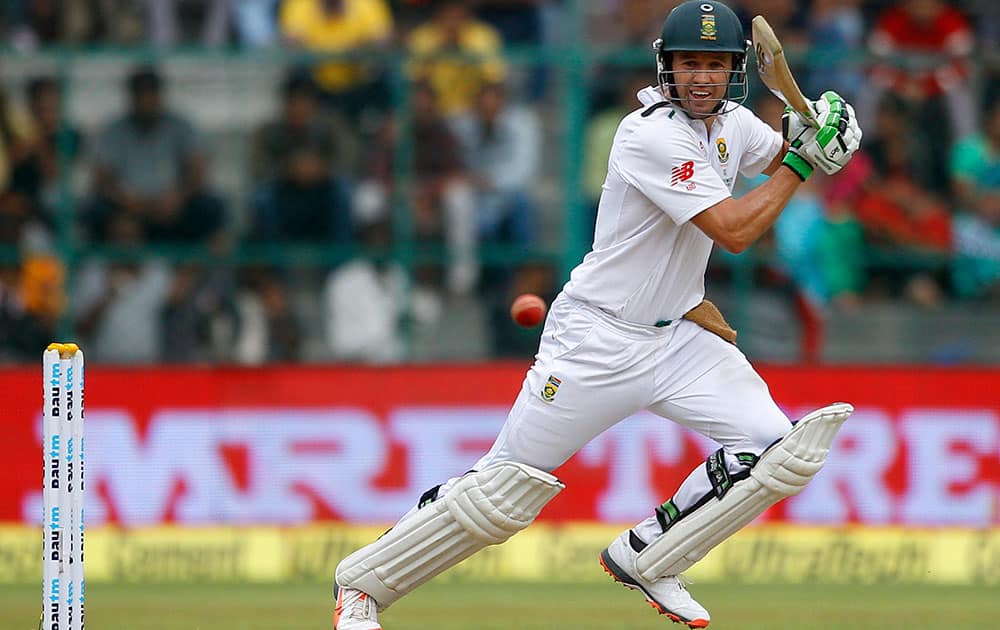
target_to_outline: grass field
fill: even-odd
[[[694,584],[691,590],[713,615],[712,629],[865,629],[996,628],[1000,622],[1000,596],[996,587],[783,585],[779,586],[724,586]],[[609,582],[605,583],[537,585],[531,584],[473,584],[431,583],[397,604],[379,619],[387,630],[571,630],[681,628],[655,613],[638,594]],[[240,630],[329,629],[332,607],[328,585],[229,585],[203,584],[149,586],[96,584],[87,587],[87,627],[96,630]],[[40,587],[0,586],[0,627],[4,630],[36,630],[39,609]]]

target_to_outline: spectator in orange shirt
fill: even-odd
[[[499,32],[491,26],[475,19],[466,3],[459,0],[438,0],[433,2],[431,19],[413,30],[408,39],[409,50],[416,58],[409,69],[416,80],[428,82],[435,94],[441,114],[447,118],[471,110],[484,84],[503,82],[508,72],[501,56],[503,41]]]
[[[57,333],[59,318],[65,307],[65,269],[60,261],[50,256],[36,254],[26,257],[20,268],[14,263],[0,263],[0,363],[23,362],[34,360],[38,353]]]

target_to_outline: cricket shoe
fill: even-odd
[[[637,546],[641,549],[646,545],[629,529],[612,542],[600,555],[600,563],[608,574],[627,588],[641,591],[652,607],[675,622],[685,624],[690,628],[706,628],[710,622],[710,616],[706,609],[694,600],[686,588],[680,576],[665,576],[650,582],[640,577],[635,565],[638,554],[632,543],[633,537]]]
[[[377,620],[377,611],[376,602],[367,594],[356,589],[341,587],[334,583],[334,595],[336,599],[336,606],[333,618],[333,630],[382,630]]]

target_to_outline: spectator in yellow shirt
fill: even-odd
[[[388,44],[393,34],[393,16],[386,0],[286,0],[281,7],[280,25],[283,38],[291,44],[316,53],[335,54],[361,53],[378,50]],[[331,99],[333,106],[355,116],[367,105],[384,101],[379,95],[386,91],[379,88],[380,76],[372,64],[355,61],[328,61],[316,67],[315,76],[318,85]]]
[[[484,83],[501,83],[506,78],[507,70],[501,57],[503,42],[501,35],[495,28],[474,18],[465,2],[458,0],[437,0],[433,5],[433,13],[431,19],[413,30],[409,38],[409,49],[415,58],[410,68],[413,78],[430,84],[438,100],[439,109],[446,118],[471,110]]]

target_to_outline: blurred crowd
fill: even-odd
[[[586,70],[588,112],[579,159],[586,222],[591,222],[618,120],[636,106],[635,92],[656,79],[651,62],[617,62],[603,52],[625,50],[647,52],[671,3],[635,0],[352,0],[13,0],[4,4],[0,23],[8,48],[25,53],[58,47],[216,48],[301,51],[276,87],[276,111],[249,130],[244,168],[249,189],[238,201],[214,184],[211,140],[189,113],[169,106],[172,84],[160,64],[136,63],[121,82],[126,110],[110,114],[99,128],[83,130],[68,114],[66,84],[48,73],[0,86],[0,242],[18,253],[0,258],[0,361],[34,360],[67,316],[94,359],[120,363],[231,361],[249,364],[317,358],[379,362],[404,361],[414,329],[435,324],[455,300],[474,301],[486,315],[487,356],[531,355],[535,339],[514,328],[505,314],[511,297],[526,291],[550,297],[558,290],[558,270],[532,254],[544,236],[544,181],[560,155],[549,147],[564,127],[556,92],[559,64],[512,64],[505,51],[519,47],[586,47],[595,60]],[[806,317],[886,299],[928,308],[958,301],[1000,301],[1000,3],[988,1],[745,0],[731,3],[745,20],[763,13],[786,43],[806,94],[834,88],[855,104],[866,134],[862,150],[840,175],[813,178],[803,186],[757,253],[767,260],[757,281],[787,288]],[[280,263],[225,264],[240,247],[265,251],[274,246],[327,247],[348,253],[305,283],[320,309],[319,321],[303,321],[295,294],[304,275]],[[780,128],[781,103],[758,89],[753,107],[760,117]],[[80,244],[76,261],[58,256],[66,241]],[[511,252],[502,264],[481,255],[492,247]],[[583,15],[579,30],[568,26],[570,15]],[[404,91],[391,71],[400,60]],[[414,252],[439,253],[407,264]],[[414,247],[397,247],[404,233]]]

